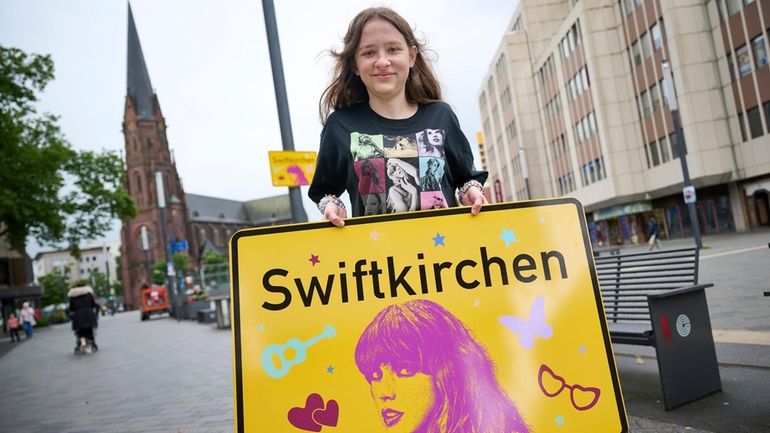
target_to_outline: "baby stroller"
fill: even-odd
[[[98,347],[95,342],[94,331],[97,326],[98,305],[95,300],[92,288],[88,286],[83,286],[70,289],[68,293],[69,303],[69,316],[71,320],[73,330],[76,335],[76,345],[74,351],[75,354],[89,354],[97,351]]]

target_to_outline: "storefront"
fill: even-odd
[[[770,199],[769,195],[770,189],[770,177],[749,182],[743,184],[743,189],[745,194],[747,215],[750,228],[755,228],[763,226],[770,226]]]
[[[697,189],[697,202],[695,206],[701,233],[703,235],[711,235],[736,231],[731,209],[728,189],[727,185],[718,185],[711,187]],[[665,212],[665,220],[669,238],[683,238],[693,236],[692,227],[688,206],[684,202],[682,194],[673,195],[654,200],[654,207]]]
[[[664,221],[662,211],[654,209],[652,201],[640,201],[601,209],[593,212],[593,218],[589,224],[589,228],[591,232],[591,238],[595,246],[602,246],[632,244],[639,244],[647,241],[647,225],[651,217],[655,216],[660,222]],[[664,223],[659,223],[662,238],[667,238],[667,229]]]

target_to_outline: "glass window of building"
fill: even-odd
[[[645,59],[650,57],[652,52],[651,50],[649,38],[649,33],[645,33],[641,36],[640,41],[641,45],[642,53]]]
[[[767,51],[765,45],[765,39],[763,35],[760,35],[752,40],[752,45],[754,57],[757,69],[761,68],[768,64],[768,60]]]
[[[724,21],[724,17],[722,9],[723,5],[721,4],[723,3],[722,0],[717,0],[716,3],[717,8],[719,15],[720,21]]]
[[[631,49],[631,54],[633,58],[633,64],[637,66],[641,64],[641,54],[639,45],[639,41],[637,41],[632,44]]]
[[[630,15],[634,12],[635,8],[633,0],[623,0],[623,2],[624,12],[626,16]]]
[[[748,110],[747,114],[751,136],[752,139],[761,136],[763,133],[760,110],[758,106],[757,106]]]
[[[651,28],[651,32],[653,44],[653,48],[656,50],[660,48],[662,44],[662,40],[661,29],[660,23],[655,23]]]
[[[735,67],[731,53],[727,53],[726,58],[728,68],[731,81],[735,81],[736,77],[735,72]]]
[[[660,162],[657,145],[657,141],[652,141],[654,142],[649,143],[650,157],[651,155],[652,164],[653,166],[657,166],[661,163]]]
[[[749,4],[754,3],[755,0],[744,0],[744,5],[751,5]]]
[[[763,106],[765,115],[765,119],[767,124],[768,130],[769,133],[770,131],[770,101],[763,103]]]
[[[650,115],[652,111],[651,112],[651,107],[647,92],[648,91],[643,91],[641,95],[640,95],[642,110],[644,117],[646,117]]]
[[[661,106],[660,93],[657,82],[650,88],[650,96],[652,100],[652,111],[658,110]]]
[[[730,16],[732,16],[740,11],[742,7],[741,0],[726,0],[727,9],[729,17]]]
[[[643,1],[644,0],[634,0],[635,5],[636,7],[640,7],[642,5]]]
[[[665,136],[659,140],[660,154],[662,163],[668,162],[671,158],[670,157],[670,153],[669,151],[667,138]]]
[[[590,112],[588,116],[589,121],[589,125],[592,135],[596,133],[597,129],[594,112]]]
[[[581,76],[581,78],[584,89],[588,89],[589,83],[588,77],[587,68],[583,67],[580,72]]]
[[[738,119],[739,127],[741,135],[741,138],[743,142],[747,141],[746,129],[744,124],[743,113],[739,113],[738,115]]]
[[[745,76],[751,73],[751,69],[752,70],[750,57],[747,45],[743,45],[736,50],[736,57],[738,64],[738,68],[741,76]]]

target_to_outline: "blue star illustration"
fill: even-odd
[[[518,242],[518,241],[515,236],[513,230],[505,229],[504,227],[502,235],[501,234],[500,239],[504,240],[506,244],[506,247],[510,247],[508,246],[513,242]]]
[[[563,417],[564,416],[558,415],[555,420],[556,425],[559,426],[563,425],[565,421]]]
[[[581,345],[579,347],[579,352],[582,354],[586,353],[587,348],[586,350],[585,346]]]
[[[327,373],[332,374],[334,371],[334,367],[331,365],[329,365],[326,370],[327,370]]]
[[[264,332],[264,325],[259,325],[258,327],[258,331],[262,332],[263,330]]]
[[[434,247],[437,246],[445,246],[444,242],[445,236],[444,236],[437,232],[436,236],[432,238],[434,242]]]

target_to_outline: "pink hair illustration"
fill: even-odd
[[[290,174],[295,174],[298,185],[308,185],[309,182],[301,168],[298,165],[294,164],[287,167],[286,171]]]
[[[355,349],[355,360],[359,370],[369,383],[375,403],[381,413],[387,431],[419,433],[529,433],[529,428],[520,415],[515,405],[502,389],[495,376],[495,368],[485,348],[477,342],[469,329],[451,313],[437,303],[427,300],[414,300],[388,306],[380,311],[362,333]],[[424,397],[430,402],[424,414],[415,415],[414,405],[397,405],[399,397],[407,398],[406,394],[423,378],[431,384]],[[413,380],[407,388],[398,388],[397,380]],[[412,427],[407,421],[409,416],[419,418]],[[387,395],[380,391],[383,386],[388,388]]]

